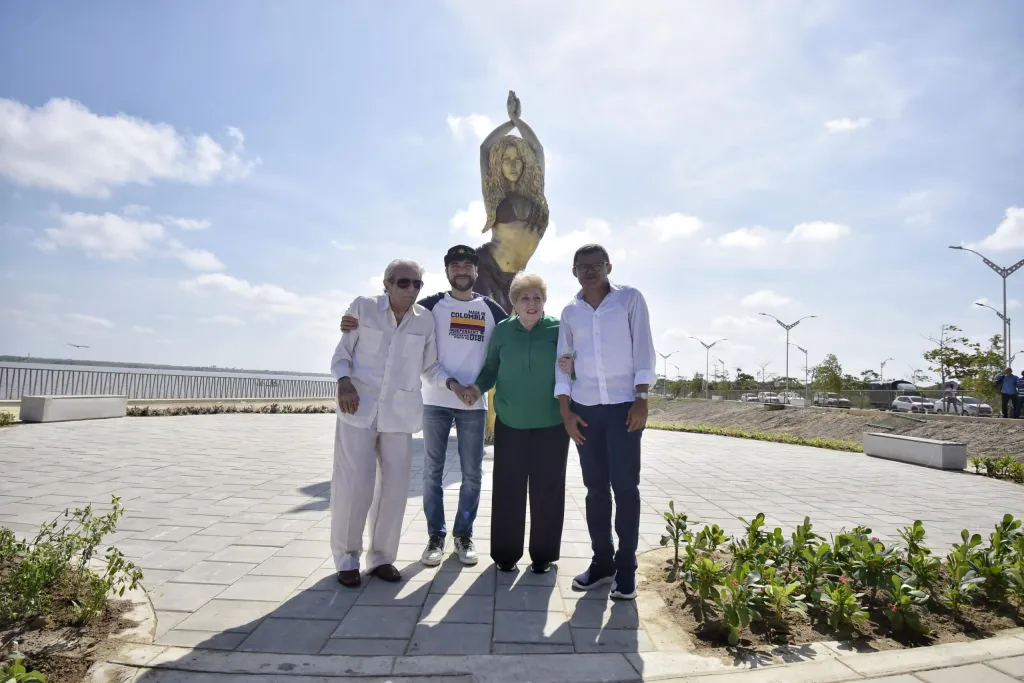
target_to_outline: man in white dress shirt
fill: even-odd
[[[578,448],[586,491],[586,517],[594,555],[589,569],[573,579],[573,587],[585,591],[612,582],[611,598],[632,600],[636,595],[636,552],[639,538],[641,438],[648,416],[648,386],[656,382],[655,354],[646,302],[638,289],[611,283],[608,278],[612,268],[607,251],[600,245],[592,244],[581,247],[574,256],[573,271],[582,289],[562,311],[558,347],[559,356],[571,355],[574,378],[556,368],[555,395],[559,398],[564,426]],[[612,535],[612,493],[615,505],[615,530],[619,543],[617,553]]]
[[[433,316],[414,302],[423,286],[423,269],[413,261],[397,260],[388,265],[384,277],[385,294],[374,297],[358,297],[346,312],[360,320],[359,329],[344,333],[332,359],[332,371],[337,381],[338,406],[331,495],[331,547],[340,584],[349,587],[359,587],[363,532],[369,513],[367,572],[383,580],[395,582],[402,578],[395,564],[411,475],[412,435],[422,429],[421,373],[430,381],[443,381],[448,377],[438,369]],[[378,494],[374,497],[378,466],[380,474]]]

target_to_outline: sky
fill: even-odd
[[[691,335],[716,344],[710,362],[784,375],[786,334],[765,312],[789,322],[814,314],[791,331],[790,341],[806,349],[811,366],[833,352],[851,375],[889,360],[886,376],[909,376],[944,324],[955,324],[979,342],[1002,330],[997,314],[974,303],[1002,306],[1001,279],[975,255],[947,248],[970,245],[1004,268],[1024,258],[1024,6],[1014,0],[951,3],[862,1],[584,2],[271,2],[262,0],[0,3],[0,302],[0,354],[328,372],[340,316],[354,296],[380,294],[383,268],[393,258],[414,258],[426,268],[426,292],[445,290],[442,256],[453,243],[484,244],[478,149],[482,137],[504,120],[509,88],[545,148],[551,225],[529,267],[549,283],[548,312],[556,316],[577,288],[571,273],[572,252],[587,241],[603,243],[611,254],[613,281],[638,287],[647,298],[658,353],[673,354],[658,370],[673,376],[703,372],[709,356]],[[1024,319],[1024,271],[1008,279],[1009,316]],[[790,375],[803,375],[804,353],[792,349]],[[1024,349],[1022,328],[1012,351]]]

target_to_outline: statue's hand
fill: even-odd
[[[507,111],[510,118],[514,120],[521,115],[521,102],[513,90],[510,90],[507,101]]]

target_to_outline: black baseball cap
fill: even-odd
[[[475,265],[480,261],[475,249],[465,245],[455,245],[449,249],[444,258],[444,263],[446,267],[454,262],[461,261],[469,261]]]

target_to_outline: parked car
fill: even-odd
[[[955,403],[951,401],[946,397],[936,400],[934,404],[935,412],[940,413],[958,414],[976,417],[990,417],[994,414],[991,406],[982,402],[975,398],[965,396],[954,399]]]
[[[781,392],[779,395],[781,401],[788,404],[792,402],[793,399],[798,399],[802,396],[796,392],[791,391],[789,392]]]
[[[851,408],[852,404],[849,400],[833,392],[820,392],[815,394],[813,401],[814,405],[823,407],[846,408]]]
[[[740,396],[740,401],[745,402],[758,402],[758,394],[752,393],[745,393]]]
[[[890,382],[881,382],[871,383],[867,392],[868,397],[871,407],[881,410],[889,410],[894,399],[900,396],[923,396],[914,384],[904,380],[897,380]]]
[[[765,403],[782,403],[782,400],[778,394],[774,392],[760,392],[757,396],[758,402]]]
[[[931,413],[935,413],[935,407],[933,402],[921,396],[899,396],[891,403],[891,410],[898,412]]]

